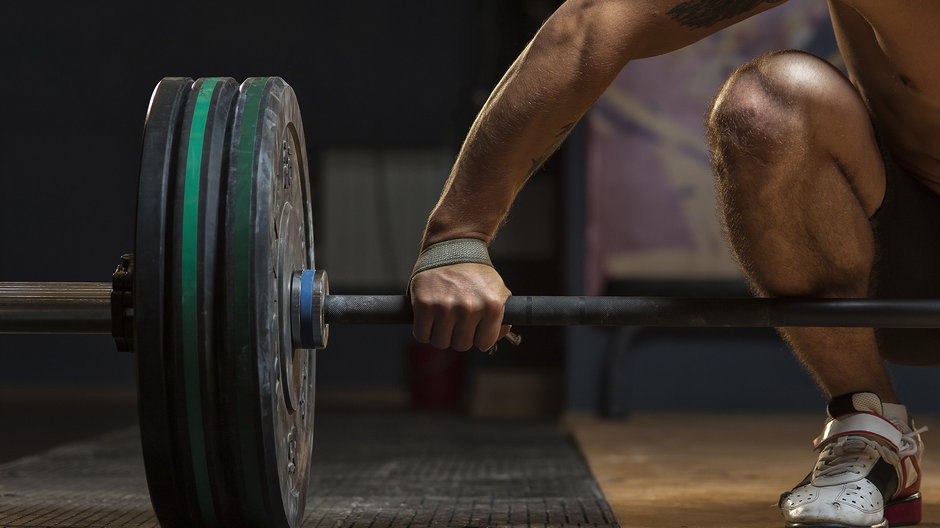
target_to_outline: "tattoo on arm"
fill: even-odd
[[[575,126],[576,122],[572,122],[565,125],[557,132],[551,145],[548,146],[538,157],[531,160],[531,165],[528,176],[534,174],[539,167],[558,149]]]
[[[689,28],[705,28],[710,27],[724,20],[730,19],[754,9],[764,3],[778,3],[784,0],[688,0],[680,3],[667,12],[675,21]]]

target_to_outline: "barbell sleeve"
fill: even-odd
[[[504,318],[505,324],[540,326],[588,325],[599,326],[720,327],[865,327],[888,328],[940,328],[940,299],[823,299],[761,298],[703,299],[660,297],[548,296],[514,296],[507,299]],[[324,318],[326,324],[409,324],[413,317],[409,299],[405,296],[327,295],[324,305]]]
[[[0,282],[0,333],[63,333],[68,334],[111,333],[112,326],[111,296],[112,283],[106,282]]]

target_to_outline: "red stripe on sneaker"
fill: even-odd
[[[899,492],[896,494],[900,497],[907,497],[919,492],[919,488],[921,480],[921,471],[916,457],[908,455],[902,458],[899,463],[900,468],[899,473],[900,480],[899,485]]]

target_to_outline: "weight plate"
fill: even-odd
[[[137,357],[140,427],[147,478],[153,505],[163,523],[177,503],[176,490],[182,488],[171,439],[174,418],[169,411],[169,382],[173,374],[166,369],[171,360],[166,354],[165,329],[165,268],[168,214],[171,186],[175,178],[180,129],[185,107],[193,81],[188,78],[165,78],[158,83],[151,97],[144,128],[139,179],[135,241],[135,268],[133,289],[134,311],[134,347]]]
[[[217,270],[218,263],[222,172],[227,167],[228,131],[238,87],[233,79],[206,78],[192,84],[179,120],[178,143],[168,176],[169,197],[165,208],[163,328],[161,363],[139,373],[141,381],[161,374],[160,384],[150,381],[141,385],[141,401],[147,400],[148,419],[164,422],[163,445],[145,454],[149,486],[157,514],[163,526],[221,526],[221,512],[226,512],[232,494],[226,493],[228,450],[220,446],[221,420],[216,356],[220,353],[216,334],[221,304],[216,291],[221,274]]]
[[[237,446],[240,462],[235,479],[241,488],[243,523],[247,526],[300,526],[303,515],[312,442],[315,355],[313,350],[294,349],[291,336],[290,287],[293,272],[315,267],[309,177],[300,112],[292,89],[279,77],[251,78],[242,83],[233,126],[225,221],[225,279],[227,356],[233,376],[222,381],[226,396],[231,396],[229,411],[237,428],[230,437]]]
[[[221,428],[217,385],[219,376],[216,355],[222,353],[214,335],[222,305],[216,290],[221,273],[217,272],[219,245],[221,187],[229,149],[227,131],[232,119],[238,84],[231,78],[206,78],[195,81],[182,128],[174,203],[173,246],[168,267],[171,272],[171,299],[175,357],[173,403],[177,416],[176,439],[184,487],[176,491],[187,504],[190,521],[180,526],[220,526],[230,494],[226,492],[227,451],[219,448],[218,436]]]

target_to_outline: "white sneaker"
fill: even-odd
[[[789,528],[883,528],[917,524],[921,521],[920,463],[923,447],[920,435],[926,428],[915,430],[903,405],[883,404],[874,393],[854,393],[834,398],[827,407],[829,418],[823,432],[815,442],[819,457],[813,471],[792,490],[781,495],[779,506]]]

